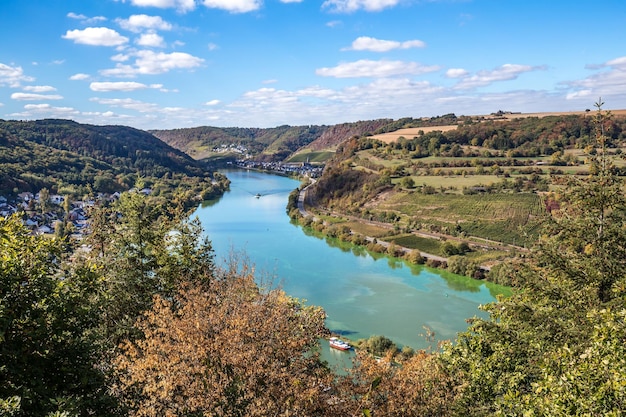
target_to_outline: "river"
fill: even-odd
[[[467,328],[466,319],[475,316],[486,317],[477,306],[493,301],[498,288],[488,283],[420,266],[411,266],[397,259],[371,255],[365,250],[313,235],[310,231],[292,223],[285,210],[289,193],[299,186],[299,182],[289,178],[255,171],[232,170],[224,172],[231,181],[231,190],[218,200],[204,203],[195,212],[213,245],[218,263],[224,262],[233,253],[243,256],[254,266],[259,279],[282,287],[287,294],[305,300],[307,304],[322,306],[327,311],[327,328],[352,340],[383,334],[401,346],[407,345],[417,349],[429,347],[430,343],[424,338],[425,326],[435,332],[435,340],[450,340]]]

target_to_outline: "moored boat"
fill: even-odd
[[[352,348],[350,344],[336,337],[331,337],[329,340],[330,347],[340,350],[349,350]]]

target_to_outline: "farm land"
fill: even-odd
[[[512,115],[482,122],[494,129],[483,140],[478,129],[474,141],[454,140],[460,137],[461,124],[404,128],[360,137],[350,150],[329,163],[367,175],[367,182],[347,193],[339,184],[317,208],[324,208],[325,220],[336,227],[346,226],[353,232],[438,256],[463,255],[472,261],[488,265],[510,256],[517,256],[537,241],[539,224],[551,210],[559,206],[560,191],[567,182],[588,175],[598,150],[593,138],[593,113],[581,112],[577,114]],[[612,111],[613,116],[609,134],[610,142],[605,151],[621,176],[626,172],[626,163],[623,156],[626,145],[626,111]],[[464,253],[455,253],[454,246],[468,244],[471,250]],[[377,185],[372,182],[388,184],[374,192]],[[525,137],[517,143],[510,138]],[[505,146],[496,142],[502,139]]]

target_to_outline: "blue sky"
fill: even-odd
[[[120,124],[145,129],[165,129],[199,126],[272,127],[282,125],[333,124],[381,118],[422,117],[454,113],[458,115],[487,114],[498,110],[529,112],[585,110],[601,96],[607,109],[626,109],[626,0],[611,0],[173,0],[2,0],[0,7],[0,118],[10,120],[65,118],[91,124]]]

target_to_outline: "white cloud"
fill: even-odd
[[[424,48],[426,45],[423,41],[417,40],[404,41],[404,42],[377,39],[371,37],[363,36],[354,40],[350,48],[345,48],[345,50],[351,50],[362,51],[364,50],[376,52],[385,52],[396,49]]]
[[[155,31],[158,30],[165,31],[169,31],[172,29],[172,25],[164,20],[159,16],[150,16],[143,14],[132,15],[127,19],[117,19],[116,22],[124,29],[137,33],[147,29]]]
[[[228,11],[232,13],[244,13],[254,11],[259,9],[262,4],[262,0],[203,0],[202,2],[205,7],[209,8],[213,8],[220,9]]]
[[[112,61],[119,62],[124,62],[130,59],[130,57],[129,55],[120,53],[120,54],[113,55],[111,58]]]
[[[60,95],[49,95],[33,93],[21,93],[17,92],[12,94],[11,97],[12,99],[21,101],[28,100],[59,100],[64,98]]]
[[[85,19],[88,17],[82,14],[77,14],[73,12],[69,12],[67,15],[68,18],[76,19],[81,20]]]
[[[85,80],[90,78],[91,77],[87,74],[82,73],[78,73],[69,77],[70,80]]]
[[[107,20],[107,18],[103,16],[88,17],[82,14],[78,14],[71,12],[69,12],[66,16],[69,18],[83,21],[83,23],[94,23]]]
[[[22,89],[25,91],[37,93],[42,93],[55,91],[58,90],[54,87],[50,86],[26,86]]]
[[[593,92],[589,89],[584,89],[586,90],[582,90],[575,92],[566,94],[566,99],[568,100],[574,100],[584,98],[582,99],[587,99],[592,96]]]
[[[383,10],[383,9],[396,6],[402,2],[402,0],[326,0],[322,5],[323,8],[327,8],[334,12],[347,13],[354,12],[361,9],[372,12]]]
[[[148,103],[128,98],[121,99],[117,98],[108,99],[100,98],[95,97],[90,99],[90,101],[109,106],[114,107],[125,108],[123,109],[133,110],[144,113],[149,112],[155,112],[158,108],[157,104],[152,103]]]
[[[605,66],[612,67],[622,70],[626,70],[626,56],[622,57],[621,57],[608,61],[605,65]]]
[[[218,45],[213,43],[209,43],[207,46],[209,50],[209,51],[213,51],[219,49],[219,46]]]
[[[164,47],[165,43],[163,37],[155,33],[146,33],[148,34],[143,34],[137,39],[136,43],[141,46],[150,47]]]
[[[144,89],[149,87],[145,84],[137,82],[92,82],[90,85],[90,89],[93,91],[103,92],[118,91],[132,91]]]
[[[32,82],[36,78],[24,75],[23,69],[19,66],[15,67],[1,63],[0,64],[0,86],[8,85],[9,87],[16,88],[20,86],[21,82]]]
[[[418,63],[412,62],[381,60],[377,61],[371,60],[360,60],[353,62],[343,63],[331,68],[321,68],[316,70],[316,74],[322,76],[341,78],[372,77],[380,78],[381,77],[387,77],[405,74],[421,74],[436,71],[440,68],[436,66],[424,66]]]
[[[195,0],[131,0],[131,2],[134,6],[145,7],[170,8],[176,8],[179,12],[184,13],[195,9]]]
[[[535,67],[526,65],[510,64],[505,64],[491,71],[480,71],[476,74],[471,76],[462,77],[458,84],[453,88],[458,89],[471,89],[486,86],[498,81],[503,81],[516,79],[520,74],[532,71],[545,69],[545,67]]]
[[[204,103],[204,105],[209,106],[215,106],[219,104],[220,104],[220,100],[215,99]]]
[[[168,72],[175,69],[191,69],[200,66],[205,61],[202,59],[183,52],[171,52],[173,53],[156,52],[148,50],[142,50],[128,54],[136,59],[133,65],[126,65],[118,64],[115,68],[100,71],[101,74],[106,76],[129,77],[135,76],[139,74],[160,74]]]
[[[285,3],[299,3],[303,1],[304,0],[280,0],[280,2]]]
[[[98,46],[119,46],[128,42],[128,38],[121,35],[114,30],[104,27],[89,27],[82,30],[77,29],[73,30],[68,30],[62,38],[71,40],[78,44],[82,44]]]
[[[572,92],[567,95],[567,99],[573,99],[592,96],[598,97],[623,96],[626,94],[626,57],[620,57],[611,60],[601,65],[589,66],[593,68],[604,69],[604,71],[598,72],[584,79],[562,83],[577,91]]]
[[[451,68],[446,71],[446,77],[451,78],[460,78],[465,76],[468,75],[468,71],[464,69],[460,68]]]

